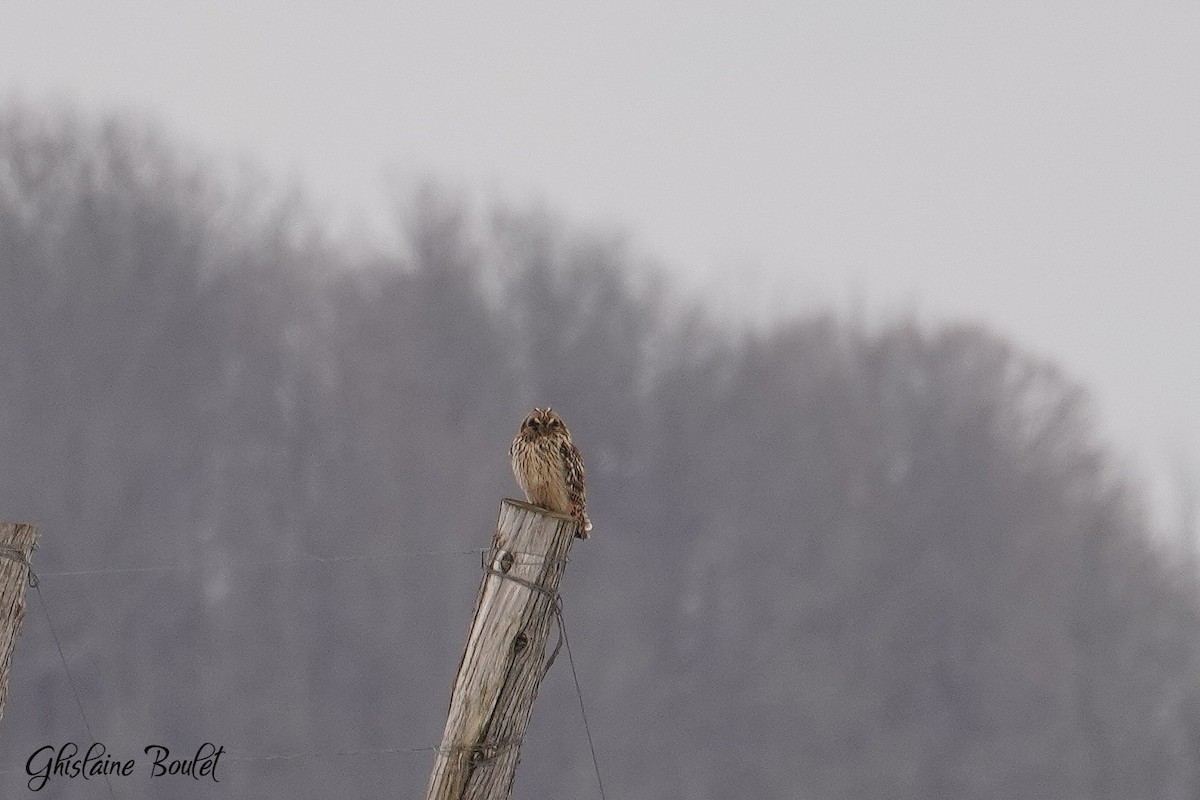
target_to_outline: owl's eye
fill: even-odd
[[[549,423],[549,427],[553,428],[557,428],[560,424],[558,420],[551,420]]]

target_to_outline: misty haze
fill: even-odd
[[[867,321],[829,310],[750,330],[715,320],[615,235],[595,233],[543,211],[478,207],[430,184],[401,202],[392,250],[332,237],[303,197],[188,149],[157,127],[9,102],[0,116],[0,518],[37,522],[43,535],[34,563],[46,609],[32,595],[0,730],[2,796],[24,796],[28,755],[41,745],[91,741],[49,629],[52,621],[94,737],[125,758],[154,743],[185,751],[210,740],[228,751],[221,783],[155,783],[142,774],[113,781],[117,797],[419,797],[438,741],[499,498],[516,495],[506,451],[520,418],[536,403],[561,410],[587,458],[593,537],[577,546],[563,584],[567,623],[608,798],[1142,798],[1200,798],[1200,626],[1193,549],[1172,546],[1148,524],[1138,489],[1093,430],[1087,391],[1064,369],[980,326]],[[598,796],[570,673],[556,663],[537,698],[514,797]],[[51,779],[43,797],[107,797],[103,783]]]

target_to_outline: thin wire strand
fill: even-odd
[[[513,742],[503,742],[484,746],[478,744],[458,746],[395,747],[372,750],[357,749],[327,752],[319,751],[303,751],[260,755],[238,756],[231,754],[227,756],[228,761],[251,762],[287,761],[334,758],[352,756],[371,756],[401,754],[417,754],[433,752],[445,753],[460,751],[473,751],[486,748],[507,749],[513,746]]]
[[[416,748],[403,748],[397,747],[374,750],[345,750],[330,752],[298,752],[261,755],[240,756],[228,755],[228,761],[250,762],[283,761],[305,760],[319,758],[332,758],[350,756],[373,756],[397,754],[412,754],[430,752],[437,750],[436,746],[428,746]]]
[[[567,634],[561,603],[558,608],[558,615],[563,642],[565,645],[577,695],[582,719],[590,750],[601,800],[607,800],[603,785],[594,743],[587,718],[582,692],[574,661],[573,655]]]
[[[477,555],[488,551],[479,548],[466,550],[386,552],[369,554],[358,554],[339,556],[319,556],[307,554],[271,559],[231,562],[228,566],[234,569],[246,569],[304,563],[329,564],[397,558]],[[159,566],[105,568],[90,570],[40,571],[36,574],[40,577],[70,577],[115,574],[170,572],[197,572],[200,568],[194,566],[165,565]]]
[[[91,742],[97,741],[86,715],[75,681],[66,661],[56,629],[39,586],[35,583],[33,585],[36,592],[54,643],[60,658],[60,662],[63,668],[80,714]],[[110,797],[115,800],[115,795],[107,771],[103,775]]]
[[[288,762],[297,760],[324,759],[351,756],[374,756],[400,754],[415,754],[431,752],[442,749],[436,746],[409,748],[394,747],[375,750],[344,750],[329,752],[300,752],[242,756],[233,755],[227,750],[224,758],[228,761],[247,762],[258,762],[281,761]],[[0,776],[7,775],[22,774],[25,770],[15,769],[9,770],[0,770]]]

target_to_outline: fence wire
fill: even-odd
[[[171,565],[116,567],[35,572],[22,554],[0,553],[0,556],[20,561],[27,567],[29,585],[36,593],[75,703],[90,740],[96,740],[74,678],[40,587],[40,579],[94,576],[163,573],[194,573],[205,568],[194,566]],[[329,556],[302,554],[277,558],[232,562],[226,566],[236,569],[248,569],[305,564],[331,565],[340,563],[415,558],[473,555],[479,558],[485,572],[501,575],[490,567],[490,547],[452,550],[397,551]],[[443,746],[405,747],[393,746],[380,749],[345,749],[330,751],[303,751],[253,755],[226,755],[227,761],[250,763],[287,762],[367,756],[404,755],[445,752]],[[583,695],[566,631],[561,598],[555,593],[555,612],[560,634],[559,646],[565,644],[586,736],[594,768],[597,787],[602,800],[606,798],[592,735],[586,714]],[[25,775],[26,769],[0,770],[0,776]],[[106,773],[104,779],[110,797],[115,800],[115,793]],[[545,666],[548,670],[558,652],[557,647]],[[534,554],[510,553],[512,557],[518,558]],[[520,743],[506,743],[506,748]],[[500,576],[515,581],[506,574]],[[529,586],[531,591],[541,587]]]

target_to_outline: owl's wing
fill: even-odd
[[[582,456],[575,444],[568,439],[560,443],[559,447],[565,470],[565,478],[571,501],[576,504],[581,512],[586,508],[586,486],[584,465]]]

